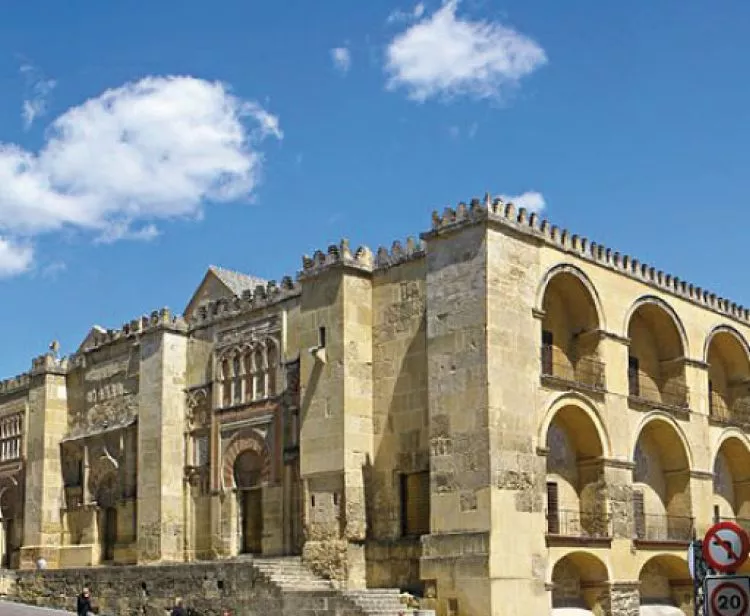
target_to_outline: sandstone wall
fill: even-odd
[[[288,616],[357,616],[361,613],[332,591],[313,591],[283,594],[248,562],[167,565],[143,567],[89,568],[38,572],[26,571],[18,573],[16,584],[10,584],[0,570],[0,596],[11,587],[8,597],[28,604],[73,610],[76,596],[84,585],[89,586],[102,616],[164,616],[166,608],[171,607],[176,596],[183,597],[186,605],[202,616],[220,616],[223,609],[230,609],[235,616],[275,615]]]

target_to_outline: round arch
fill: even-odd
[[[637,577],[640,583],[640,595],[641,605],[656,605],[663,606],[665,601],[675,607],[674,614],[681,613],[677,608],[678,602],[678,594],[672,586],[675,582],[681,585],[687,583],[690,579],[688,563],[685,557],[674,554],[657,554],[646,561],[642,566]]]
[[[639,298],[634,302],[626,313],[622,328],[622,334],[624,338],[629,338],[629,330],[633,318],[639,310],[645,307],[652,306],[661,309],[669,318],[675,327],[679,340],[683,355],[689,358],[690,352],[687,334],[684,325],[673,307],[664,300],[656,296],[648,295]]]
[[[680,451],[674,451],[674,447],[669,446],[660,448],[665,457],[665,461],[670,462],[679,467],[682,457],[686,467],[690,469],[694,468],[692,451],[684,431],[671,415],[662,411],[653,411],[646,414],[639,424],[635,432],[635,439],[631,444],[631,461],[635,463],[635,453],[639,442],[643,434],[647,431],[658,430],[657,436],[665,436],[668,443],[675,444],[679,442],[683,456],[680,456]],[[670,439],[670,432],[673,437]]]
[[[718,435],[712,448],[712,460],[714,460],[720,451],[725,442],[731,439],[737,439],[750,453],[750,437],[740,429],[735,427],[727,427]]]
[[[567,392],[554,398],[549,405],[539,429],[537,437],[541,447],[545,446],[550,427],[557,416],[569,409],[577,411],[578,417],[573,416],[569,419],[576,425],[585,427],[583,431],[578,434],[577,442],[584,442],[583,451],[589,450],[594,443],[585,443],[586,439],[595,436],[601,449],[599,455],[605,458],[610,458],[612,449],[609,435],[604,422],[596,406],[585,395],[575,392]]]
[[[535,302],[535,308],[539,311],[543,311],[544,298],[549,285],[556,276],[563,275],[569,275],[577,279],[579,283],[583,286],[593,304],[600,329],[606,330],[606,320],[600,296],[595,286],[585,272],[575,265],[568,263],[561,263],[549,268],[542,277],[537,287]]]
[[[708,354],[710,349],[711,343],[716,335],[721,334],[725,334],[735,339],[735,340],[744,352],[745,358],[750,367],[750,346],[744,336],[735,328],[726,324],[721,324],[712,328],[709,332],[704,341],[703,356],[703,361],[708,362]]]
[[[548,566],[547,577],[547,583],[552,583],[554,578],[555,569],[566,561],[570,562],[578,568],[578,570],[586,573],[582,575],[582,580],[589,582],[603,582],[608,581],[611,577],[609,565],[595,554],[581,550],[566,553],[562,555]]]
[[[270,480],[271,476],[271,468],[270,457],[267,445],[264,439],[254,429],[248,429],[237,434],[232,438],[225,451],[223,458],[222,470],[223,476],[223,484],[224,488],[235,488],[235,479],[234,475],[235,467],[235,463],[240,455],[248,451],[253,452],[262,458],[261,482],[266,482]]]

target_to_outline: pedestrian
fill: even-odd
[[[183,599],[179,597],[175,599],[174,606],[171,612],[171,616],[188,616],[186,610],[183,605]]]
[[[77,616],[89,616],[94,613],[91,601],[90,592],[88,587],[84,587],[81,592],[77,599]]]

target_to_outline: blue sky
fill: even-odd
[[[428,229],[431,211],[486,192],[524,197],[554,222],[744,304],[750,304],[750,285],[744,276],[750,130],[750,86],[748,82],[750,7],[740,2],[594,2],[455,0],[451,2],[252,1],[98,3],[25,1],[5,10],[0,26],[0,318],[2,322],[0,376],[25,371],[54,338],[66,353],[73,352],[93,323],[112,328],[163,305],[181,311],[210,263],[277,280],[300,269],[300,256],[344,238],[375,247]]]

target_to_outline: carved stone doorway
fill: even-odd
[[[253,450],[246,450],[235,459],[234,472],[235,485],[237,489],[240,538],[239,551],[243,553],[256,554],[262,553],[263,515],[263,504],[261,484],[261,478],[263,467],[263,457]]]

